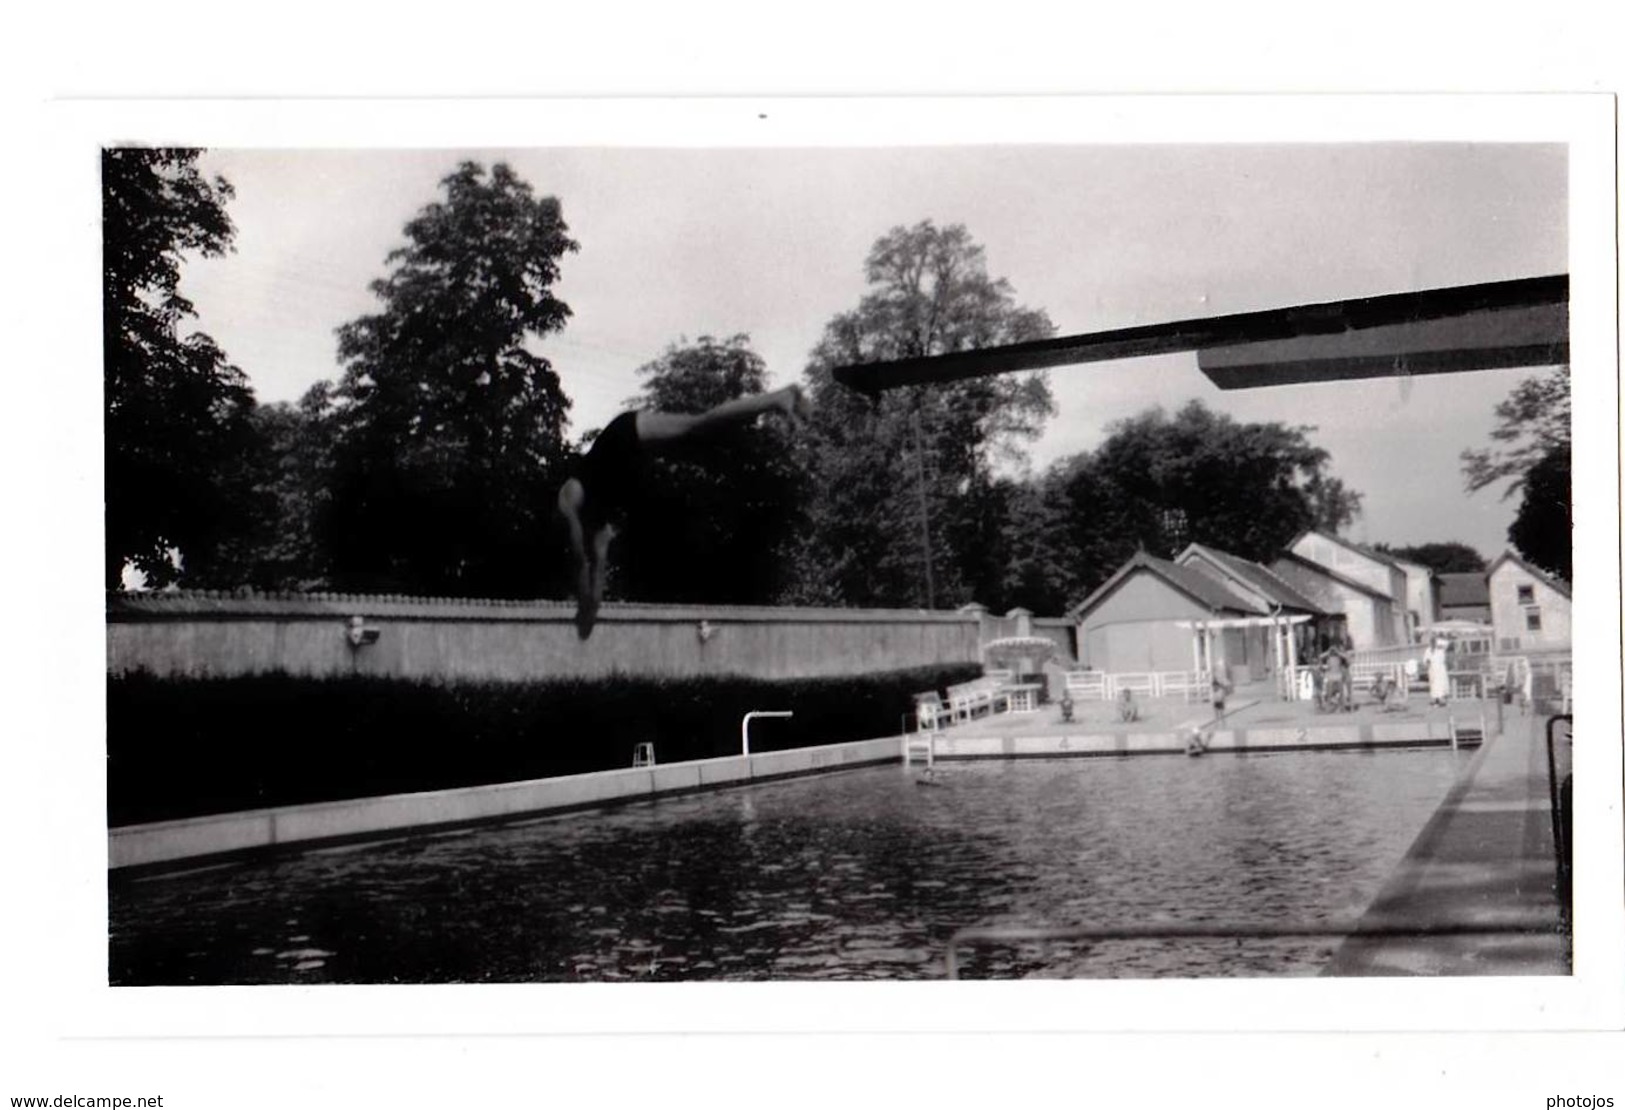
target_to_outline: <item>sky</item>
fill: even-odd
[[[602,426],[640,389],[636,370],[682,339],[747,333],[777,384],[797,380],[826,322],[864,295],[863,258],[888,229],[925,220],[964,224],[1022,305],[1044,309],[1063,334],[1427,288],[1567,272],[1567,153],[1560,145],[1386,142],[1341,144],[1033,145],[787,149],[663,149],[603,146],[486,150],[211,150],[202,167],[231,181],[235,251],[217,259],[189,259],[181,287],[198,307],[197,327],[215,337],[264,401],[292,401],[319,379],[337,379],[335,328],[379,306],[366,287],[387,272],[385,257],[458,161],[506,162],[540,194],[556,196],[580,252],[564,257],[557,293],[574,311],[566,329],[540,342],[573,402],[571,434]],[[1465,542],[1490,558],[1501,551],[1518,499],[1464,491],[1459,453],[1488,444],[1496,406],[1531,369],[1219,392],[1186,354],[1050,370],[1058,411],[1029,453],[1035,468],[1099,444],[1113,423],[1158,404],[1173,410],[1193,397],[1240,420],[1315,426],[1310,440],[1331,452],[1331,471],[1364,496],[1363,513],[1346,532],[1360,543]]]

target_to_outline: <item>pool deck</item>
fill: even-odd
[[[1502,727],[1517,727],[1519,709],[1486,700],[1461,700],[1440,708],[1414,697],[1405,705],[1380,707],[1366,698],[1350,712],[1319,713],[1312,703],[1282,701],[1268,685],[1237,690],[1221,718],[1207,702],[1186,703],[1175,699],[1150,699],[1139,703],[1140,720],[1119,721],[1115,703],[1087,702],[1076,705],[1072,722],[1063,721],[1057,705],[1042,706],[1035,713],[994,713],[936,731],[929,736],[933,759],[954,759],[1161,754],[1187,754],[1193,733],[1201,733],[1204,753],[1450,746],[1453,720],[1465,747],[1473,747]],[[921,734],[912,735],[917,751]]]
[[[1395,921],[1483,923],[1515,915],[1545,926],[1547,931],[1528,934],[1472,934],[1427,937],[1353,936],[1343,944],[1323,974],[1333,976],[1563,975],[1571,973],[1568,936],[1558,903],[1543,716],[1508,717],[1506,730],[1485,744],[1367,911],[1361,924]]]

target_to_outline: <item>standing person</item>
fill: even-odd
[[[1424,657],[1429,686],[1430,704],[1440,706],[1447,704],[1449,693],[1448,662],[1448,641],[1441,637],[1435,639]]]
[[[1223,717],[1225,713],[1227,699],[1233,688],[1232,684],[1225,676],[1221,666],[1215,666],[1212,672],[1211,679],[1211,700],[1216,720]]]
[[[1348,658],[1342,647],[1341,641],[1334,639],[1322,659],[1325,672],[1325,700],[1328,707],[1334,711],[1339,711],[1349,708],[1348,693]]]
[[[774,391],[740,397],[698,414],[635,410],[621,413],[610,422],[576,463],[573,474],[561,486],[556,503],[568,527],[578,603],[575,621],[581,640],[590,636],[603,595],[608,547],[642,483],[648,459],[688,439],[710,434],[721,428],[748,422],[765,413],[779,413],[799,425],[811,412],[811,404],[797,384]]]

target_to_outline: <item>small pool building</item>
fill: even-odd
[[[1086,668],[1116,674],[1154,672],[1208,671],[1215,663],[1236,681],[1257,681],[1302,657],[1298,642],[1312,622],[1326,616],[1313,603],[1259,565],[1227,553],[1192,544],[1174,562],[1139,552],[1067,614],[1076,623],[1079,663]]]

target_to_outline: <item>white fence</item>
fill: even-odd
[[[1140,697],[1153,698],[1178,697],[1187,700],[1198,700],[1208,697],[1212,675],[1205,671],[1125,672],[1080,671],[1067,673],[1066,690],[1074,700],[1115,700],[1125,689]]]

